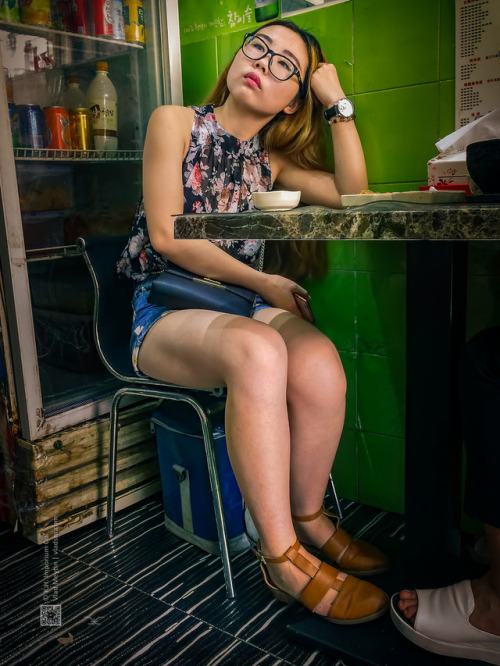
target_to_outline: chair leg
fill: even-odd
[[[211,424],[209,417],[197,403],[189,401],[196,410],[200,419],[203,435],[207,465],[211,489],[219,541],[220,551],[223,567],[227,597],[234,599],[235,595],[229,551],[222,499],[215,455],[215,448]]]
[[[336,491],[333,479],[332,474],[330,474],[329,479],[331,489],[334,499],[335,499],[336,509],[335,513],[337,514],[340,519],[342,519],[342,512]]]
[[[107,515],[107,524],[106,528],[108,537],[113,537],[114,533],[115,494],[116,486],[117,457],[118,435],[118,407],[123,394],[121,391],[117,391],[114,396],[112,403],[110,414],[109,458],[108,473]]]

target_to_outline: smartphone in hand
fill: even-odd
[[[315,319],[311,308],[308,300],[304,297],[297,293],[293,293],[298,308],[301,315],[304,319],[310,323],[314,323]]]

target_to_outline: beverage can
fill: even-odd
[[[113,37],[113,28],[112,7],[111,0],[92,0],[94,19],[94,32],[95,36]]]
[[[92,128],[92,121],[90,113],[86,108],[69,109],[69,119],[71,139],[71,145],[73,149],[82,150],[94,150],[94,144]]]
[[[20,14],[19,9],[18,0],[0,0],[0,20],[17,23],[20,22]]]
[[[72,12],[73,30],[76,34],[85,35],[89,35],[89,29],[87,9],[85,0],[72,0]]]
[[[54,34],[54,51],[56,67],[67,65],[71,65],[73,62],[73,39],[70,35],[60,34]]]
[[[125,40],[125,33],[123,15],[123,5],[122,0],[112,0],[113,31],[113,35],[114,39],[121,40]]]
[[[19,120],[20,146],[24,147],[37,149],[45,147],[45,136],[46,132],[42,108],[38,105],[31,105],[18,105],[17,109]]]
[[[72,18],[71,13],[71,0],[52,0],[52,23],[53,27],[59,30],[67,32],[73,32]]]
[[[44,116],[47,132],[47,148],[58,149],[67,149],[71,148],[71,141],[69,125],[69,116],[67,111],[62,107],[57,106],[53,107],[48,107],[44,108]]]
[[[42,25],[52,27],[52,23],[50,0],[19,0],[21,22],[33,25]]]
[[[141,44],[145,44],[144,23],[144,13],[142,0],[123,0],[123,17],[125,29],[125,38],[127,42]]]
[[[11,102],[8,103],[10,124],[11,130],[13,148],[19,146],[19,117],[17,108],[15,104]]]

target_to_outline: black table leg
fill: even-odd
[[[407,583],[419,587],[441,586],[455,580],[458,572],[460,548],[459,522],[461,509],[460,492],[461,443],[460,430],[460,416],[457,393],[457,362],[465,337],[467,272],[467,243],[415,241],[407,243],[407,301],[406,360],[406,437],[405,564],[413,579]]]

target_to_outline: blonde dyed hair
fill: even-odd
[[[281,110],[259,133],[264,148],[268,151],[275,150],[286,156],[297,166],[307,169],[325,169],[324,134],[322,111],[322,105],[311,89],[310,82],[311,75],[325,58],[318,41],[311,33],[303,30],[291,21],[279,19],[260,26],[253,34],[269,26],[278,25],[288,28],[300,36],[305,44],[308,55],[308,63],[301,88],[295,99],[299,105],[293,114],[286,114]],[[266,241],[265,270],[270,273],[277,273],[297,281],[305,278],[320,279],[325,276],[327,269],[326,243],[314,241]],[[227,76],[236,55],[224,69],[205,103],[220,106],[226,101],[229,95]]]

